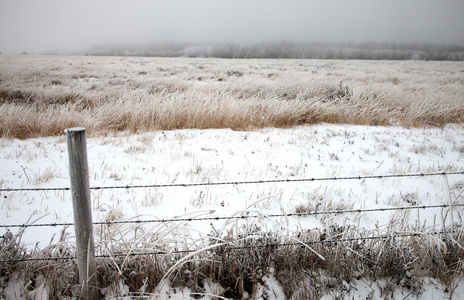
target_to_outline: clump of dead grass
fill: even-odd
[[[215,296],[236,299],[257,297],[258,286],[266,286],[262,278],[271,276],[276,279],[288,299],[297,297],[316,298],[329,294],[341,297],[349,292],[351,284],[358,280],[369,282],[385,281],[384,292],[389,293],[399,287],[410,291],[412,295],[420,295],[424,277],[435,278],[451,290],[464,271],[464,236],[460,230],[431,231],[417,232],[410,236],[376,230],[369,231],[351,226],[341,226],[333,224],[323,229],[306,230],[289,236],[280,233],[263,231],[259,226],[250,225],[237,236],[231,231],[220,236],[218,232],[212,232],[208,240],[188,246],[171,248],[165,230],[155,230],[156,234],[145,234],[128,243],[116,236],[121,233],[126,234],[130,228],[102,228],[108,233],[116,234],[98,242],[96,246],[97,255],[105,256],[96,260],[99,285],[103,293],[109,293],[109,287],[113,287],[113,295],[152,298],[164,297],[167,292],[177,290],[188,290],[191,295],[201,295],[207,292],[205,284],[213,283],[221,287]],[[74,260],[7,262],[1,264],[1,272],[5,286],[14,274],[23,274],[23,282],[33,282],[41,274],[47,274],[46,283],[50,297],[77,297],[79,293],[77,266]],[[1,237],[0,260],[75,256],[75,249],[64,241],[46,248],[27,253],[10,232]],[[34,291],[34,284],[21,287],[26,294]],[[170,252],[176,250],[189,250],[195,253]],[[159,253],[137,255],[148,252]]]

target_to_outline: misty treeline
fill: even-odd
[[[339,43],[323,42],[300,43],[294,42],[280,41],[278,42],[265,42],[249,45],[243,45],[231,43],[208,45],[177,43],[169,43],[142,45],[98,46],[84,53],[88,55],[133,56],[182,57],[239,58],[237,59],[256,58],[281,59],[350,59],[373,60],[437,60],[464,61],[464,46],[454,45],[414,43],[384,43],[368,42],[364,43],[344,42]]]

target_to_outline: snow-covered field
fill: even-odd
[[[377,127],[321,124],[287,129],[264,129],[253,131],[235,131],[224,129],[161,131],[136,134],[124,132],[103,137],[87,139],[90,187],[164,184],[236,182],[282,179],[303,179],[333,177],[462,171],[464,167],[464,131],[462,125],[450,125],[440,128]],[[355,209],[385,208],[410,206],[464,203],[464,175],[458,175],[355,180],[333,180],[308,182],[254,183],[250,184],[120,189],[92,189],[93,221],[108,221],[161,219],[255,215],[260,217],[235,221],[213,220],[176,223],[148,223],[143,226],[121,225],[113,233],[119,242],[128,241],[144,234],[155,233],[165,226],[172,229],[165,240],[182,248],[194,246],[214,230],[241,230],[241,224],[255,224],[264,230],[286,233],[336,224],[357,226],[382,231],[413,231],[418,228],[441,228],[453,221],[462,221],[463,207],[455,207],[452,212],[442,208],[379,212],[336,214],[287,218],[287,213]],[[23,140],[4,138],[0,140],[0,188],[69,187],[69,177],[66,140],[63,136]],[[73,222],[70,191],[2,191],[1,195],[0,224],[46,223]],[[44,248],[65,238],[68,243],[73,243],[73,227],[63,233],[63,226],[53,227],[28,227],[21,238],[29,249]],[[106,238],[105,231],[95,228],[96,244]],[[284,214],[280,217],[266,217],[271,214]],[[20,229],[11,228],[13,233]]]
[[[87,139],[90,180],[90,187],[163,184],[254,181],[280,179],[308,179],[313,178],[457,171],[464,170],[464,130],[460,125],[423,129],[392,127],[374,127],[320,124],[289,129],[268,129],[246,132],[223,129],[199,130],[182,130],[137,134],[121,133],[107,137]],[[350,223],[367,228],[382,227],[397,219],[415,226],[443,226],[442,209],[413,210],[408,212],[388,212],[334,215],[313,217],[265,218],[268,214],[295,213],[299,210],[321,211],[445,204],[450,203],[464,203],[462,192],[464,181],[463,175],[453,175],[446,177],[442,176],[349,180],[201,186],[92,190],[93,221],[110,221],[140,219],[168,219],[184,216],[231,216],[237,214],[260,214],[264,217],[253,220],[267,229],[296,231],[336,222]],[[65,136],[25,140],[1,139],[1,188],[69,187],[68,157]],[[72,207],[69,191],[19,191],[15,192],[2,192],[1,224],[46,223],[72,222]],[[38,245],[41,249],[56,241],[62,228],[47,227],[43,228],[27,228],[22,239],[32,248]],[[205,236],[212,231],[211,221],[187,223],[187,229],[195,236]],[[214,228],[220,228],[224,221],[212,222]],[[454,212],[456,219],[463,210],[457,207]],[[449,214],[445,221],[449,223],[452,218]]]

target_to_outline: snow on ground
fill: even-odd
[[[112,136],[87,139],[90,180],[91,187],[184,183],[225,182],[395,174],[464,170],[464,131],[461,125],[450,125],[443,128],[429,128],[375,127],[321,124],[287,129],[265,129],[253,131],[234,131],[226,129],[161,131],[137,134],[121,133]],[[386,226],[392,219],[403,225],[440,226],[451,221],[451,214],[446,215],[441,208],[435,209],[301,217],[281,217],[265,218],[269,214],[295,213],[298,207],[306,207],[309,211],[447,204],[451,200],[455,203],[463,203],[464,175],[414,177],[333,181],[295,182],[206,186],[92,190],[93,221],[106,221],[140,219],[168,219],[181,216],[193,217],[241,215],[247,213],[263,217],[242,221],[256,224],[265,230],[289,232],[324,226],[331,223],[341,223],[370,228]],[[67,150],[65,136],[25,140],[0,139],[0,184],[2,188],[69,187]],[[73,222],[70,191],[1,192],[0,224],[7,224]],[[63,227],[30,227],[25,230],[23,241],[31,248],[43,248],[58,241]],[[226,221],[208,221],[188,222],[184,228],[192,240],[206,236],[213,230],[220,230]],[[141,230],[146,233],[160,227],[159,223],[149,223]],[[462,215],[463,208],[457,207],[453,216]],[[68,239],[72,242],[73,230],[67,229]],[[100,239],[97,229],[95,240]]]
[[[322,124],[288,129],[266,129],[251,131],[234,131],[226,129],[162,131],[134,134],[124,132],[105,137],[87,138],[87,146],[91,187],[163,184],[234,182],[282,179],[295,179],[392,174],[421,173],[464,170],[464,131],[462,125],[449,125],[443,128],[428,128],[376,127]],[[126,236],[114,236],[128,241],[139,235],[159,232],[162,226],[171,226],[171,235],[166,241],[194,246],[213,231],[234,228],[236,235],[242,229],[241,224],[255,224],[263,230],[271,230],[286,233],[335,224],[351,224],[369,229],[402,229],[420,226],[439,229],[463,215],[463,207],[455,207],[453,215],[440,208],[435,209],[322,215],[307,217],[265,217],[270,214],[295,213],[302,207],[310,211],[326,211],[344,209],[382,208],[455,203],[464,203],[464,176],[459,175],[352,180],[339,180],[178,187],[104,189],[92,190],[93,221],[104,221],[161,219],[227,216],[256,215],[261,217],[235,221],[198,221],[172,224],[149,223],[143,226],[127,225]],[[68,159],[65,136],[25,140],[0,139],[0,188],[69,187]],[[73,222],[71,195],[69,191],[1,191],[0,224],[49,223]],[[63,226],[51,227],[30,227],[25,229],[22,239],[29,249],[44,248],[59,241],[62,236]],[[381,282],[372,283],[358,282],[349,287],[347,297],[363,299],[368,296],[383,297]],[[442,298],[451,294],[432,279],[425,283],[421,299]],[[270,273],[258,291],[270,299],[278,299],[281,289]],[[116,282],[114,287],[106,287],[107,296],[124,296],[125,286]],[[73,228],[69,227],[63,235],[69,244],[73,242]],[[105,240],[105,230],[95,229],[95,241]],[[459,298],[464,292],[461,283],[453,293]],[[393,296],[406,297],[408,292],[398,289]],[[14,284],[21,280],[13,280],[8,287],[10,292],[16,291]],[[190,291],[176,291],[188,297]],[[176,241],[173,236],[183,236],[181,241]],[[37,292],[48,294],[44,287]],[[19,228],[9,228],[14,234]],[[2,235],[7,229],[0,227]]]

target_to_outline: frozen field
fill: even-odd
[[[104,187],[136,185],[237,182],[282,179],[308,179],[315,178],[459,171],[464,170],[464,132],[460,124],[442,128],[416,129],[321,124],[284,129],[265,129],[244,132],[224,129],[160,131],[140,134],[119,133],[113,136],[87,139],[91,187]],[[293,182],[207,186],[91,190],[94,221],[109,221],[139,219],[169,219],[182,216],[230,216],[236,214],[282,214],[303,212],[445,204],[463,202],[464,179],[462,175],[452,175],[447,177],[441,176],[305,182]],[[1,188],[70,187],[65,136],[25,140],[1,139]],[[248,220],[270,230],[299,231],[317,226],[325,226],[332,223],[347,223],[367,228],[397,226],[441,226],[451,220],[451,214],[444,221],[442,209],[355,214],[317,217],[263,218]],[[22,224],[39,218],[39,223],[55,223],[72,222],[72,206],[69,191],[2,192],[1,224]],[[31,247],[45,247],[51,242],[56,242],[62,228],[30,228],[26,230],[23,239]],[[189,223],[187,228],[192,236],[206,237],[211,231],[211,221]],[[462,213],[462,208],[456,208],[455,219]],[[216,228],[220,228],[223,222],[214,222]]]
[[[464,167],[464,132],[462,126],[454,125],[441,128],[417,129],[320,124],[289,129],[264,129],[244,132],[225,129],[161,131],[139,134],[119,133],[111,136],[87,139],[91,187],[162,184],[236,182],[282,179],[303,179],[333,177],[461,171]],[[143,242],[162,232],[164,242],[178,249],[201,248],[215,231],[222,231],[220,235],[232,234],[238,237],[255,225],[264,232],[273,231],[285,236],[310,229],[352,225],[381,234],[438,230],[450,225],[451,221],[462,223],[463,206],[451,210],[442,208],[321,215],[296,217],[284,215],[299,212],[404,207],[426,205],[463,204],[464,177],[457,175],[334,181],[292,182],[206,186],[92,190],[93,221],[113,221],[235,216],[259,216],[240,220],[203,221],[96,226],[94,239],[106,249],[135,241]],[[1,139],[1,166],[0,180],[2,188],[69,187],[66,141],[62,136],[27,140]],[[2,192],[1,224],[45,223],[73,222],[70,192],[66,191]],[[25,230],[21,240],[30,249],[44,249],[63,242],[73,245],[73,227],[30,227]],[[373,288],[362,281],[351,282],[350,295],[360,297],[381,294],[381,288]],[[444,287],[431,279],[423,284],[422,299],[447,296]],[[121,282],[107,289],[107,295],[127,295],[128,289]],[[283,293],[280,286],[271,276],[263,290]],[[458,297],[463,293],[460,285],[453,296]],[[395,292],[398,297],[409,292],[400,289]],[[164,289],[164,293],[177,294],[176,290]],[[189,289],[181,291],[188,300]],[[266,217],[273,214],[283,214],[279,217]]]
[[[309,60],[243,60],[129,57],[0,56],[0,136],[24,138],[60,135],[64,129],[77,126],[85,127],[91,135],[128,130],[132,133],[159,130],[229,128],[236,130],[249,130],[269,127],[276,128],[289,128],[299,125],[323,123],[365,125],[436,126],[464,122],[464,62]]]
[[[0,141],[0,225],[73,223],[72,204],[70,191],[20,191],[24,189],[69,188],[68,156],[64,130],[74,126],[86,126],[93,222],[143,221],[158,220],[157,222],[96,225],[94,231],[97,255],[168,249],[193,251],[230,238],[257,239],[275,234],[279,241],[304,242],[294,238],[301,233],[342,231],[341,236],[358,232],[372,236],[434,232],[450,228],[462,232],[464,193],[464,139],[462,89],[464,65],[457,63],[264,60],[229,60],[71,57],[0,57],[1,136]],[[74,249],[74,226],[1,227],[0,236],[11,230],[31,253],[51,253],[57,249]],[[348,283],[337,282],[336,292],[324,294],[358,298],[383,297],[382,291],[392,291],[392,298],[406,297],[410,291],[406,287],[388,289],[389,280],[375,282],[357,277]],[[464,294],[461,277],[453,275],[453,289],[434,278],[420,278],[421,289],[410,290],[424,299],[453,296],[457,299]],[[280,275],[264,269],[259,285],[254,286],[254,295],[273,294],[277,300],[285,294]],[[108,298],[129,295],[128,278],[103,287]],[[156,291],[190,299],[191,286],[180,290],[168,281]],[[446,175],[353,179],[339,178],[434,173],[462,173]],[[211,282],[203,286],[203,294],[227,295],[221,286]],[[4,282],[0,285],[6,294],[26,288],[20,278],[15,278],[15,287]],[[442,252],[444,243],[431,239],[430,244]],[[28,292],[47,294],[50,289],[35,287]],[[449,207],[407,209],[414,206],[443,206]],[[343,249],[360,256],[359,251]],[[28,272],[37,273],[32,264]],[[109,265],[117,261],[108,258]]]

